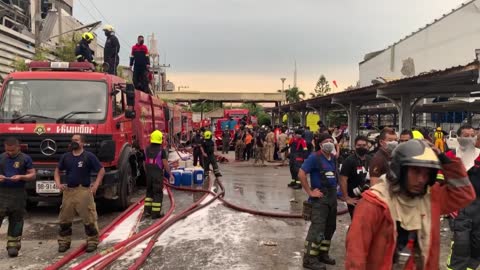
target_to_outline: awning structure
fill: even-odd
[[[425,98],[436,98],[440,97],[451,98],[466,98],[480,94],[479,75],[480,64],[478,60],[469,64],[462,66],[458,66],[439,71],[424,73],[415,76],[347,91],[331,94],[273,108],[268,108],[274,120],[281,120],[281,115],[293,111],[301,112],[303,124],[305,120],[306,112],[315,111],[324,119],[327,111],[342,109],[347,112],[350,132],[356,134],[359,114],[399,113],[399,129],[411,129],[413,113],[431,112],[463,112],[480,113],[480,101],[469,102],[457,100],[445,102],[428,104],[418,104]],[[394,106],[386,106],[381,104],[391,104]]]

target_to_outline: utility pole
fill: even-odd
[[[282,82],[282,92],[284,92],[284,83],[286,79],[287,78],[280,78],[280,79]]]
[[[59,42],[59,44],[61,40],[61,36],[63,32],[62,17],[62,12],[61,5],[59,0],[55,0],[55,5],[57,12],[58,18],[58,22],[57,20],[58,25],[59,37],[58,35]]]
[[[38,49],[39,50],[41,45],[40,36],[41,16],[41,0],[36,0],[34,1],[35,5],[35,11],[34,15],[35,23],[35,29],[34,33],[35,37],[35,52],[36,54]]]

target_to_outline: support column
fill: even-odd
[[[472,116],[473,114],[471,112],[467,112],[467,123],[470,125],[472,125]]]
[[[383,116],[379,113],[378,115],[377,113],[377,127],[380,127],[381,125],[381,116]]]
[[[271,125],[274,126],[275,124],[276,115],[274,111],[272,109],[271,116]]]
[[[399,130],[405,130],[403,129],[411,130],[412,124],[412,112],[411,99],[409,95],[402,95],[400,102],[400,113],[399,111],[400,117]]]
[[[287,125],[290,127],[294,126],[293,125],[293,114],[290,110],[287,114],[288,116]]]
[[[302,127],[306,125],[306,111],[304,110],[303,109],[300,113],[300,124]]]
[[[348,124],[349,133],[350,137],[349,144],[351,149],[355,148],[354,147],[354,142],[356,135],[357,137],[358,129],[358,106],[351,102],[347,108]]]

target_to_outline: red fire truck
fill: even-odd
[[[4,151],[2,141],[9,136],[17,137],[21,142],[22,151],[31,156],[37,171],[37,181],[27,183],[28,202],[34,205],[40,201],[57,201],[62,197],[53,180],[53,172],[61,155],[68,150],[72,134],[77,133],[86,135],[87,140],[86,149],[96,154],[107,171],[97,196],[107,199],[122,210],[128,206],[128,197],[134,190],[137,183],[142,177],[143,167],[139,155],[148,144],[150,132],[157,129],[168,135],[181,130],[181,112],[174,107],[149,94],[136,90],[122,78],[104,73],[93,72],[93,67],[90,63],[40,62],[31,62],[30,71],[10,73],[5,79],[0,92],[0,152]]]

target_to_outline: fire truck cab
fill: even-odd
[[[59,201],[61,197],[60,191],[55,185],[53,177],[59,158],[67,151],[73,134],[82,134],[86,136],[86,149],[97,156],[106,170],[102,185],[97,192],[97,197],[104,198],[121,210],[129,206],[129,197],[142,175],[143,169],[141,155],[149,141],[149,134],[155,129],[165,130],[164,107],[162,101],[149,94],[136,90],[122,78],[104,73],[94,72],[94,67],[90,63],[82,62],[69,63],[63,62],[31,62],[29,66],[30,70],[25,72],[13,72],[7,76],[0,90],[0,152],[4,151],[3,139],[12,135],[20,140],[22,151],[32,157],[37,173],[37,180],[27,183],[28,203],[35,205],[41,201]],[[95,174],[90,178],[95,181]],[[62,183],[66,176],[62,175]]]

